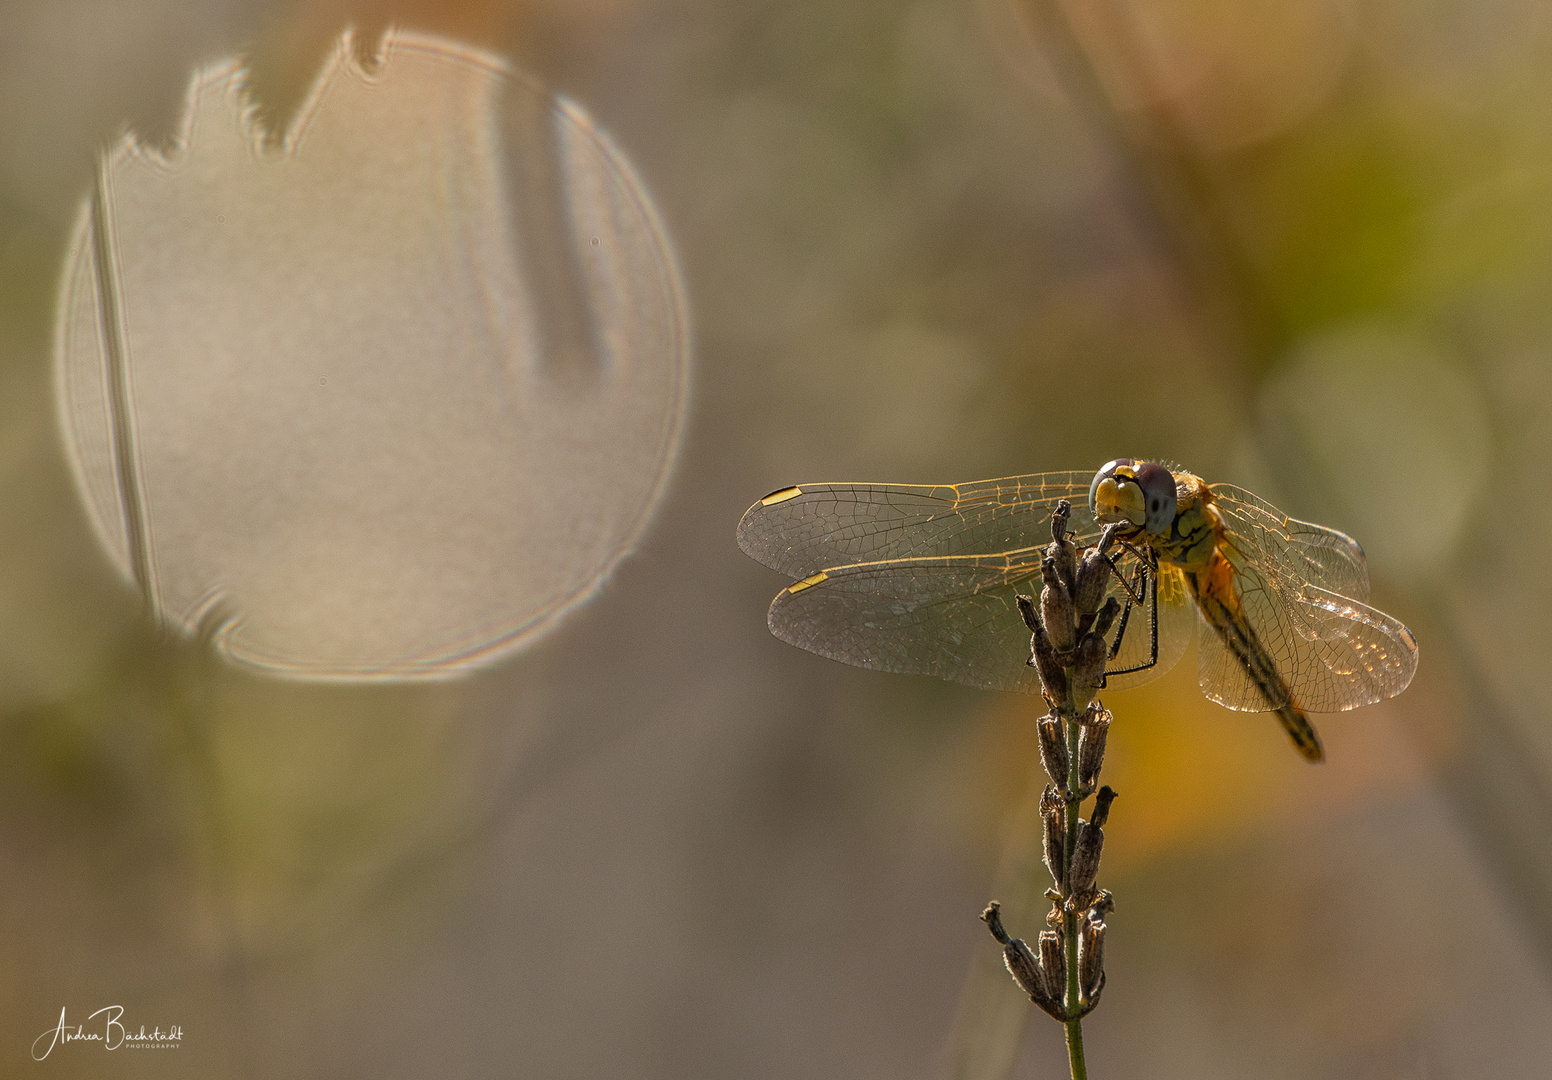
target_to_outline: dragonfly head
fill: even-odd
[[[1175,478],[1168,468],[1153,462],[1138,462],[1132,459],[1115,459],[1101,468],[1091,484],[1089,500],[1090,509],[1097,521],[1103,524],[1126,521],[1156,535],[1167,534],[1175,518],[1177,506]]]

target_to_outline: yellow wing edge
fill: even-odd
[[[821,571],[791,585],[785,591],[790,594],[795,594],[828,580],[829,575],[825,572]]]

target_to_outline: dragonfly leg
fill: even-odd
[[[1119,622],[1115,639],[1108,651],[1107,662],[1115,659],[1118,654],[1123,641],[1130,615],[1134,605],[1129,596],[1124,606]]]
[[[1144,554],[1123,541],[1122,545],[1138,560],[1137,575],[1138,581],[1135,586],[1129,583],[1116,566],[1113,558],[1105,557],[1112,571],[1130,600],[1140,605],[1145,601],[1140,589],[1144,583],[1144,568],[1154,569],[1157,565],[1151,553]]]
[[[1128,585],[1124,578],[1120,578],[1128,596],[1121,618],[1115,640],[1109,652],[1108,659],[1113,661],[1119,653],[1129,617],[1134,605],[1139,606],[1144,602],[1143,598],[1146,594],[1147,584],[1143,564],[1139,562],[1136,575],[1137,581],[1135,586]]]
[[[1143,590],[1147,591],[1150,614],[1150,657],[1145,663],[1119,670],[1106,670],[1105,677],[1134,673],[1152,668],[1157,664],[1159,653],[1158,626],[1158,574],[1156,557],[1150,556],[1138,564],[1138,577]],[[1128,588],[1127,610],[1123,614],[1115,641],[1109,654],[1111,659],[1118,655],[1126,628],[1126,623],[1133,601],[1132,589]],[[1141,604],[1142,600],[1138,598],[1136,603]],[[1148,571],[1144,575],[1145,565]]]

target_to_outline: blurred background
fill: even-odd
[[[1269,718],[1229,713],[1199,696],[1192,657],[1150,687],[1114,696],[1107,779],[1118,791],[1101,882],[1113,891],[1104,1003],[1085,1025],[1093,1076],[1420,1078],[1541,1075],[1552,1054],[1552,725],[1541,691],[1549,638],[1552,415],[1552,10],[1528,0],[1073,0],[546,0],[457,3],[7,0],[0,7],[0,1035],[0,1073],[67,1076],[1052,1077],[1067,1075],[1059,1028],[1022,1001],[976,915],[994,895],[1011,909],[1045,885],[1030,870],[1035,700],[844,668],[771,639],[763,611],[784,582],[739,553],[732,534],[742,510],[767,491],[804,480],[948,482],[1157,455],[1358,536],[1369,553],[1376,604],[1412,626],[1422,653],[1415,684],[1395,701],[1318,721],[1330,762],[1308,767]],[[526,652],[459,682],[406,686],[303,685],[248,673],[156,628],[98,546],[65,465],[50,387],[53,311],[70,229],[104,147],[127,127],[154,141],[174,130],[195,65],[247,55],[262,118],[282,126],[345,24],[372,41],[391,21],[501,53],[587,110],[632,160],[656,202],[682,266],[696,342],[686,440],[657,518],[597,597]],[[38,1033],[110,1004],[130,1023],[183,1029],[175,1052],[64,1045],[39,1064],[26,1056]],[[1033,937],[1039,915],[1009,916],[1011,932]]]

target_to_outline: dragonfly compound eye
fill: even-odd
[[[1144,516],[1142,523],[1148,532],[1155,535],[1167,533],[1175,518],[1177,506],[1176,481],[1170,470],[1156,463],[1149,462],[1138,465],[1135,470],[1136,484],[1143,496]]]

